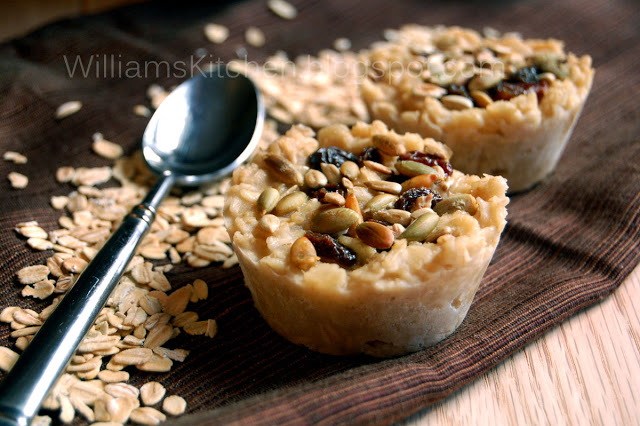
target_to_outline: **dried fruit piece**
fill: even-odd
[[[331,164],[339,168],[345,161],[358,162],[358,157],[354,154],[337,147],[332,146],[330,147],[326,147],[320,148],[313,153],[309,155],[309,164],[313,169],[320,170],[322,163]]]
[[[346,267],[352,266],[356,263],[357,259],[355,252],[341,244],[334,238],[327,234],[312,232],[307,232],[305,235],[312,243],[322,261],[336,263]]]
[[[436,202],[442,199],[440,195],[428,188],[424,187],[419,187],[415,188],[412,188],[404,192],[400,197],[395,203],[394,208],[404,210],[411,211],[418,198],[427,196],[432,196],[432,204],[434,201]]]

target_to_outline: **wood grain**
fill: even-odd
[[[408,423],[412,425],[466,425],[477,424],[510,425],[640,425],[640,316],[635,304],[640,298],[640,265],[612,296],[563,323],[450,397],[412,418]]]

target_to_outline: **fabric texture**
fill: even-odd
[[[37,220],[47,230],[56,229],[60,213],[49,207],[49,196],[67,194],[72,188],[57,183],[53,176],[60,165],[95,166],[111,164],[90,152],[91,135],[98,131],[133,152],[147,121],[131,112],[133,105],[146,103],[145,90],[153,82],[169,87],[183,80],[178,76],[106,76],[92,68],[85,78],[78,68],[72,79],[67,69],[79,54],[83,60],[110,61],[190,61],[197,52],[230,61],[243,44],[244,29],[253,24],[266,33],[267,43],[263,48],[246,47],[250,59],[258,62],[279,49],[293,57],[330,47],[337,37],[349,37],[357,50],[382,37],[382,30],[407,23],[456,25],[521,32],[527,38],[555,37],[566,41],[566,50],[592,56],[596,73],[593,89],[555,173],[532,190],[511,198],[507,228],[465,321],[454,335],[432,348],[411,355],[385,360],[320,355],[289,343],[271,331],[254,308],[238,267],[226,271],[214,266],[197,271],[181,265],[168,274],[175,287],[201,277],[210,284],[210,298],[195,307],[203,318],[217,318],[219,333],[214,339],[180,336],[175,343],[192,351],[184,363],[176,363],[170,374],[131,373],[133,385],[157,379],[167,387],[168,393],[185,396],[191,416],[177,420],[182,424],[227,423],[352,423],[387,424],[407,417],[452,393],[555,325],[613,292],[640,261],[640,111],[638,97],[640,91],[638,3],[622,0],[547,0],[484,2],[467,1],[295,1],[300,15],[288,22],[270,12],[264,2],[142,4],[84,18],[62,21],[0,46],[0,149],[25,153],[29,164],[0,163],[0,176],[16,170],[29,176],[30,184],[24,191],[12,190],[5,177],[0,182],[0,306],[17,305],[41,310],[47,303],[22,298],[14,274],[22,267],[42,262],[52,253],[31,251],[12,229],[18,221]],[[213,45],[204,38],[203,26],[210,21],[229,26],[232,35],[223,45]],[[54,120],[55,107],[68,100],[82,100],[82,111],[61,121]],[[9,326],[0,326],[0,345],[9,346]]]

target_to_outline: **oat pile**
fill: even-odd
[[[180,261],[196,268],[217,264],[227,269],[237,263],[222,218],[224,195],[231,182],[228,178],[205,188],[169,196],[158,210],[157,217],[111,297],[81,344],[62,378],[48,396],[42,408],[59,411],[59,420],[69,424],[78,414],[89,422],[156,424],[165,420],[167,415],[176,416],[186,412],[186,401],[178,395],[165,396],[166,391],[160,382],[149,382],[139,389],[127,383],[132,368],[148,372],[168,372],[174,363],[184,361],[190,351],[180,348],[171,348],[170,340],[182,333],[213,338],[217,332],[216,319],[202,318],[190,308],[191,304],[208,298],[208,284],[200,279],[179,288],[174,288],[164,274]],[[0,321],[10,325],[16,351],[23,351],[63,296],[132,207],[141,201],[154,179],[144,164],[140,152],[124,158],[121,146],[96,133],[93,137],[92,151],[101,157],[114,161],[112,166],[90,168],[65,166],[58,169],[55,177],[58,182],[72,184],[76,189],[69,194],[51,196],[51,207],[64,213],[58,220],[59,229],[47,231],[34,221],[17,223],[15,231],[33,250],[53,250],[45,265],[26,266],[16,273],[22,296],[51,300],[51,304],[39,312],[14,306],[4,308],[0,314]],[[12,349],[0,346],[0,368],[7,372],[20,355]],[[160,86],[152,86],[148,92],[153,106],[157,106],[168,94]],[[276,137],[275,124],[271,121],[266,124],[263,136],[264,144]],[[22,165],[28,160],[20,154],[8,152],[3,158]],[[51,418],[40,415],[33,424],[50,424]],[[118,181],[119,186],[104,188],[98,186],[111,180]]]

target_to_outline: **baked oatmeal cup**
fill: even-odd
[[[374,44],[363,56],[368,68],[368,76],[362,84],[361,91],[372,118],[381,120],[399,132],[413,132],[442,141],[453,150],[452,165],[465,173],[501,175],[508,179],[510,193],[528,189],[553,171],[566,144],[591,88],[594,73],[589,56],[578,57],[565,51],[562,41],[551,39],[522,39],[520,35],[512,33],[500,35],[490,30],[484,37],[472,30],[455,27],[425,27],[408,24],[397,31],[387,31],[388,41]]]
[[[256,307],[274,330],[291,341],[327,354],[344,355],[363,353],[383,357],[416,351],[438,342],[454,332],[465,317],[483,275],[493,255],[506,222],[507,186],[503,177],[465,175],[452,169],[449,162],[450,150],[443,144],[416,134],[398,135],[379,120],[369,124],[358,123],[351,129],[344,125],[335,125],[320,129],[316,137],[310,128],[298,124],[257,154],[251,163],[240,167],[234,172],[224,211],[225,223]]]

